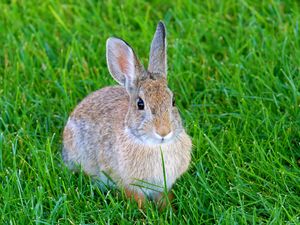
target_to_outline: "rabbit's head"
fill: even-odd
[[[173,94],[167,85],[167,66],[166,43],[166,30],[163,23],[159,21],[151,46],[148,70],[145,70],[132,49],[127,43],[120,39],[116,38],[109,38],[107,41],[107,62],[110,73],[119,84],[125,87],[130,97],[129,107],[126,116],[125,125],[126,131],[136,142],[148,145],[153,145],[166,143],[180,137],[180,134],[183,130],[179,113],[176,107]]]

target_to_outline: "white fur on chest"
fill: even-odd
[[[147,148],[145,147],[141,149],[141,147],[136,148],[135,149],[133,145],[130,151],[123,155],[121,150],[121,157],[120,167],[122,176],[121,178],[124,183],[127,187],[143,193],[149,196],[154,196],[160,192],[163,192],[165,186],[169,190],[172,186],[176,180],[187,168],[186,164],[188,165],[187,161],[189,157],[185,156],[182,152],[181,145],[177,143],[170,144],[166,144],[152,148]],[[130,161],[129,158],[129,154],[130,156]]]

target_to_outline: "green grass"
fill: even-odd
[[[300,224],[300,169],[298,160],[300,156],[300,5],[298,1],[289,0],[285,1],[272,0],[268,1],[233,0],[223,1],[172,1],[168,3],[136,1],[76,1],[68,0],[61,2],[54,0],[32,1],[7,1],[0,2],[0,203],[0,224],[133,224],[268,224]],[[61,158],[61,134],[68,115],[80,100],[92,91],[115,83],[108,73],[105,57],[105,40],[112,35],[121,37],[129,42],[147,66],[149,46],[157,23],[161,19],[165,21],[168,31],[168,47],[169,83],[174,92],[188,132],[193,138],[193,159],[189,170],[174,186],[176,213],[168,209],[160,213],[154,204],[150,204],[144,212],[139,211],[136,205],[127,200],[116,189],[103,194],[91,179],[83,174],[73,174],[63,166]]]

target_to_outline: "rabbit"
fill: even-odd
[[[86,174],[96,178],[110,186],[115,185],[123,190],[126,196],[135,200],[140,208],[144,206],[145,200],[150,199],[158,203],[164,195],[166,189],[170,192],[172,185],[190,166],[192,143],[183,126],[174,98],[173,94],[167,85],[167,66],[166,29],[164,23],[160,21],[157,26],[151,46],[150,51],[149,65],[146,71],[131,47],[121,39],[113,37],[108,38],[106,44],[106,56],[108,68],[111,75],[120,85],[105,87],[92,93],[80,102],[69,117],[63,132],[63,147],[62,154],[63,160],[68,168],[75,171],[79,164]]]

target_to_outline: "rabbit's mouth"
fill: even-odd
[[[154,131],[150,133],[141,134],[137,134],[131,131],[131,129],[127,128],[125,130],[128,136],[135,142],[143,145],[147,145],[149,146],[166,144],[172,142],[175,136],[173,131],[170,132],[166,135],[162,136],[158,134],[158,133]]]
[[[173,135],[173,132],[172,131],[170,132],[166,135],[162,136],[156,132],[154,132],[155,139],[157,139],[160,143],[164,143],[168,142],[172,139]]]
[[[153,133],[153,134],[142,136],[140,139],[143,143],[144,144],[151,146],[162,145],[172,142],[173,138],[173,134],[171,133],[166,136],[163,137],[157,134],[158,133]]]

